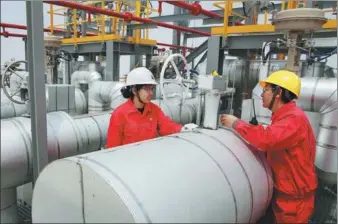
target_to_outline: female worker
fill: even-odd
[[[261,125],[254,126],[236,118],[231,115],[222,115],[221,120],[223,125],[227,127],[232,127],[245,139],[259,150],[267,153],[267,160],[272,169],[274,177],[274,195],[271,205],[275,223],[308,223],[314,209],[315,191],[317,187],[317,178],[314,164],[316,144],[313,130],[305,113],[297,106],[293,99],[298,99],[300,92],[301,84],[301,80],[294,72],[283,70],[272,73],[265,81],[260,81],[260,84],[263,88],[262,99],[263,107],[268,108],[272,111],[272,123],[265,128]]]
[[[144,67],[139,67],[132,70],[128,75],[126,81],[126,85],[121,90],[123,97],[129,100],[115,109],[111,116],[107,136],[107,141],[106,148],[109,148],[154,138],[159,135],[162,136],[168,135],[180,132],[182,130],[191,130],[198,126],[193,124],[188,124],[183,127],[181,125],[174,122],[162,112],[161,108],[151,102],[154,89],[157,84],[151,71]]]

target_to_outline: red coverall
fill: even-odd
[[[314,194],[317,187],[317,178],[314,165],[315,153],[316,146],[314,133],[306,115],[293,101],[284,105],[273,114],[271,124],[264,129],[263,125],[254,126],[245,122],[240,120],[234,125],[234,129],[245,139],[260,150],[266,152],[268,162],[272,169],[274,177],[274,195],[271,206],[274,214],[276,223],[307,223],[313,212],[314,206]]]
[[[109,148],[150,139],[157,137],[158,135],[163,136],[172,134],[177,133],[181,131],[182,125],[178,124],[174,122],[162,112],[161,108],[151,102],[146,104],[145,105],[143,113],[139,112],[133,104],[131,98],[129,100],[115,109],[111,116],[107,135],[107,139],[106,148]]]

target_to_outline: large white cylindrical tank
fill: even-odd
[[[254,223],[262,216],[270,201],[272,193],[272,183],[271,172],[266,163],[264,156],[250,147],[233,132],[225,129],[211,130],[202,129],[198,133],[194,132],[182,133],[127,145],[111,149],[58,160],[50,164],[42,171],[35,185],[32,202],[32,223],[48,223],[52,222],[65,223],[191,223]]]

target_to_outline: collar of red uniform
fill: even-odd
[[[289,110],[296,107],[296,103],[293,101],[290,102],[285,104],[281,107],[275,112],[272,115],[272,120],[278,119],[279,118],[286,114]]]
[[[131,98],[129,99],[128,99],[127,103],[129,111],[132,112],[137,112],[135,111],[139,112],[138,111],[134,104],[133,103]],[[150,112],[152,107],[151,108],[151,103],[146,103],[144,107],[144,111],[143,114],[147,114],[147,112]]]

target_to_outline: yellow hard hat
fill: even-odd
[[[264,88],[267,83],[277,85],[284,88],[284,89],[288,90],[296,95],[297,100],[300,94],[301,84],[301,80],[295,73],[285,70],[280,70],[275,72],[274,72],[265,80],[259,81],[259,84]]]

